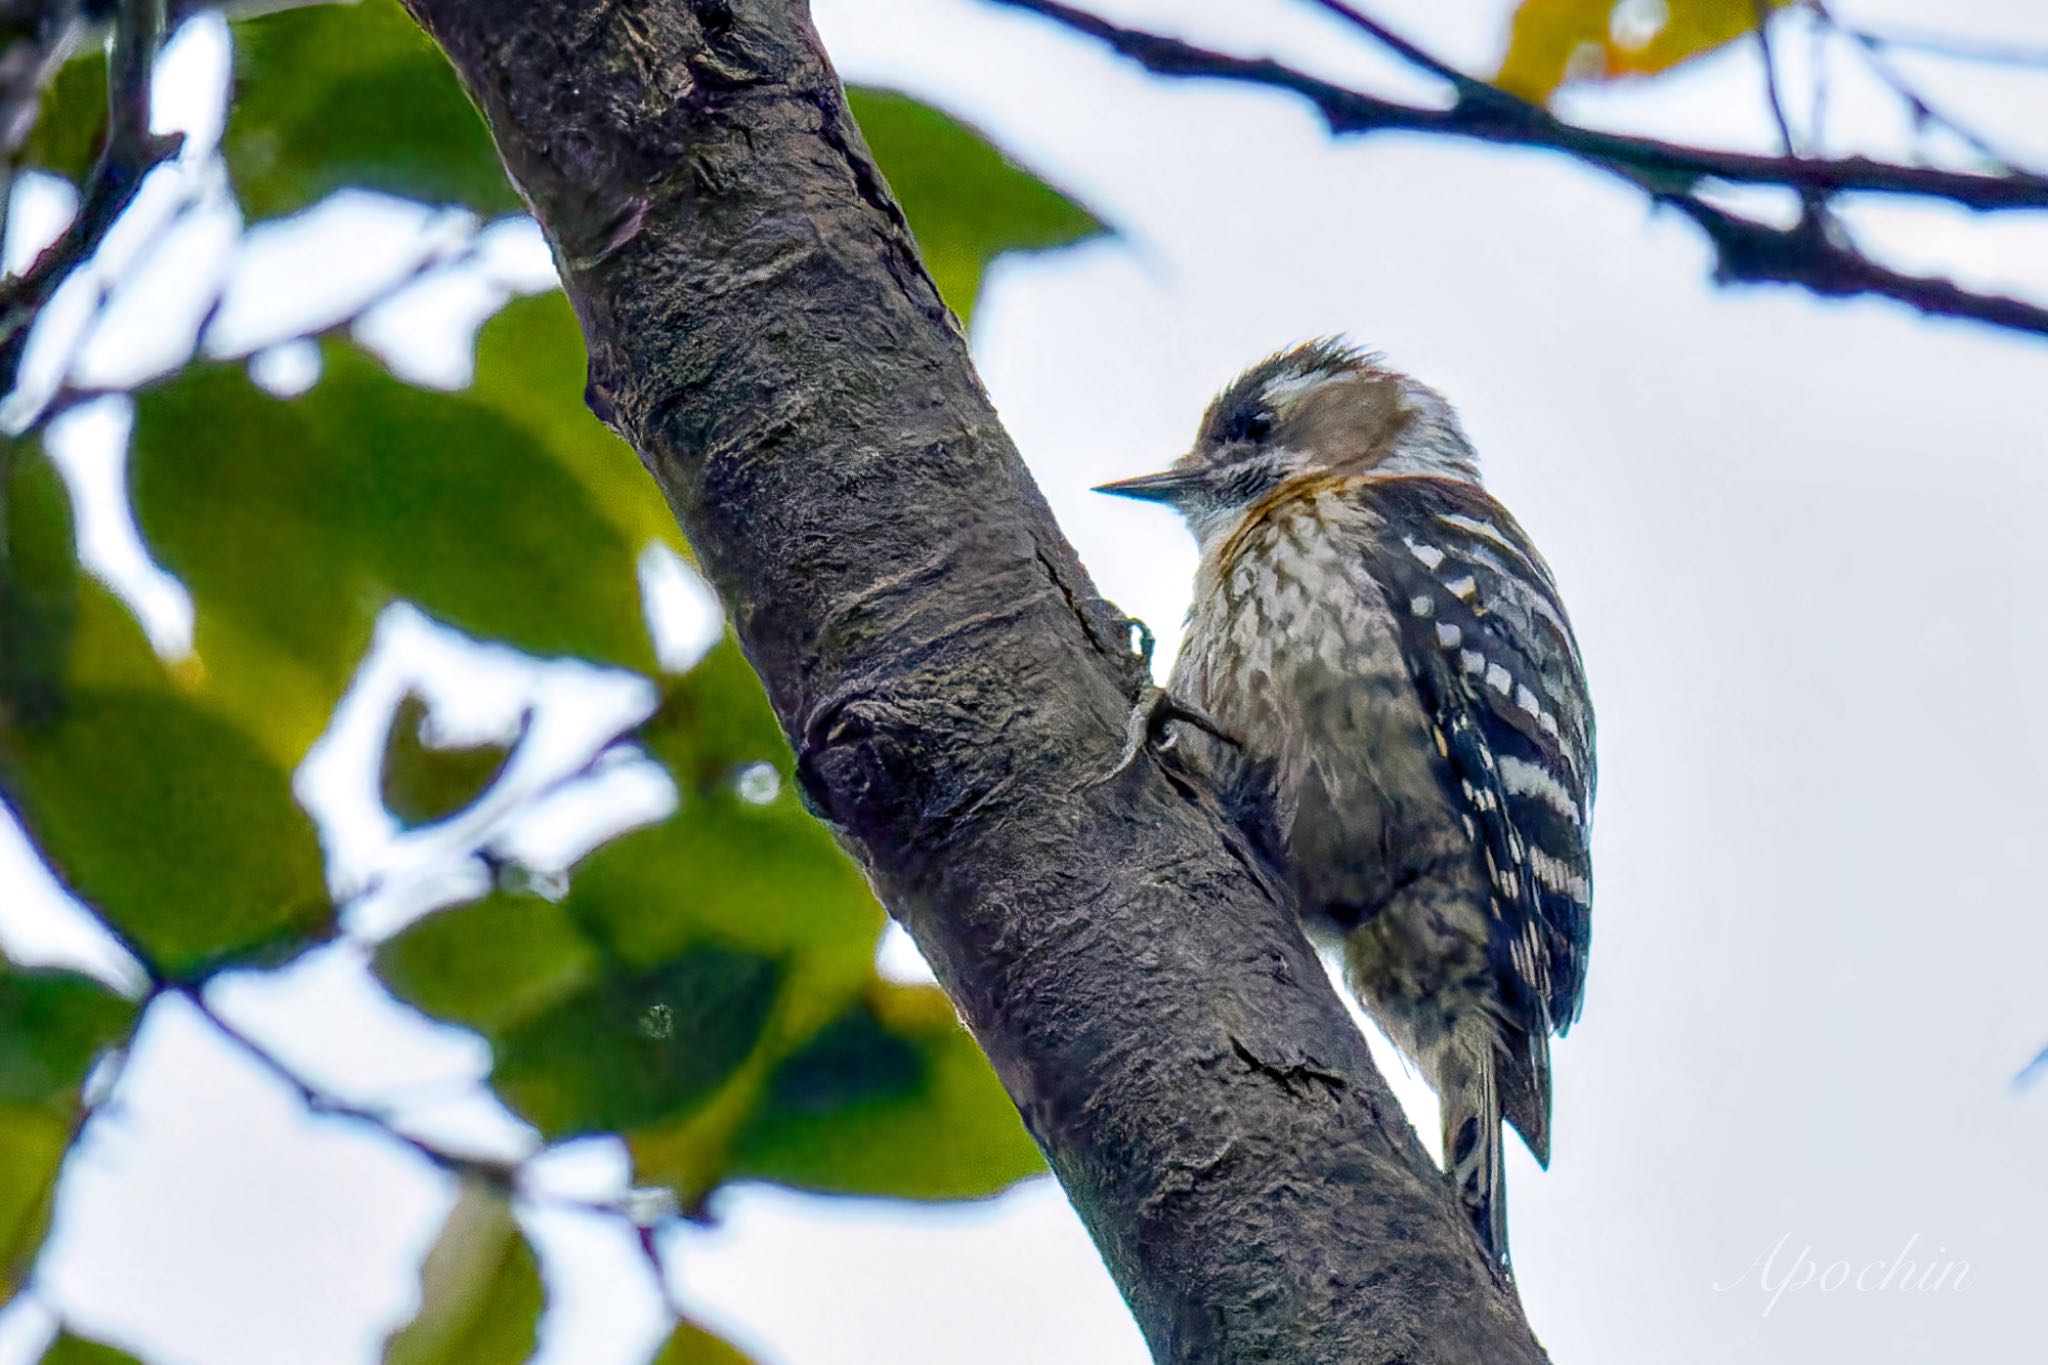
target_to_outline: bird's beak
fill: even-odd
[[[1178,502],[1202,480],[1199,473],[1170,470],[1106,483],[1095,487],[1093,491],[1127,498],[1173,504]]]

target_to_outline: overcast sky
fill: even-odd
[[[1279,96],[1156,82],[1034,21],[963,0],[818,0],[818,22],[846,77],[897,84],[968,118],[1125,231],[1120,240],[1000,267],[978,310],[975,343],[985,382],[1102,591],[1174,642],[1194,552],[1168,513],[1086,493],[1102,479],[1157,468],[1185,446],[1205,398],[1247,362],[1302,336],[1344,331],[1446,392],[1461,409],[1494,485],[1554,564],[1586,655],[1600,731],[1595,939],[1584,1020],[1557,1049],[1553,1164],[1544,1174],[1514,1145],[1508,1174],[1516,1264],[1530,1320],[1559,1363],[2039,1360],[2048,1199],[2048,1087],[2012,1083],[2048,1039],[2044,849],[2048,636],[2034,586],[2048,577],[2048,472],[2042,438],[2048,344],[1919,320],[1893,306],[1714,289],[1698,237],[1626,191],[1552,158],[1393,137],[1333,144],[1304,109]],[[100,1123],[68,1176],[43,1291],[86,1326],[171,1365],[358,1365],[408,1307],[418,1260],[451,1196],[444,1181],[346,1125],[315,1122],[173,1008],[159,1009],[139,1044],[118,1121]],[[720,1199],[721,1228],[677,1234],[670,1249],[684,1301],[766,1362],[1142,1362],[1141,1342],[1057,1188],[1039,1181],[999,1202],[933,1211],[738,1190]],[[366,1098],[423,1092],[482,1074],[481,1048],[380,1002],[345,952],[226,999],[327,1082]],[[588,1365],[641,1361],[663,1321],[623,1235],[557,1212],[528,1220],[559,1287],[541,1360]],[[1419,87],[1295,3],[1159,3],[1097,6],[1406,93]],[[1729,145],[1769,146],[1757,65],[1739,52],[1650,88],[1578,100],[1583,116]],[[1856,220],[1903,261],[1938,262],[2048,299],[2048,224],[1933,212]],[[2048,163],[2048,77],[1913,70],[2040,163]],[[1474,68],[1498,59],[1502,5],[1376,7]],[[1844,68],[1832,80],[1831,121],[1851,141],[1897,150],[1904,127],[1881,91]],[[0,942],[54,958],[96,960],[48,897],[13,897],[0,917]],[[2048,46],[2048,12],[2019,0],[1941,6],[1942,26]],[[550,1160],[556,1187],[604,1192],[622,1178],[613,1148],[590,1142]],[[1771,1284],[1903,1257],[1917,1266],[1888,1290]],[[35,1304],[0,1313],[0,1365],[32,1359],[49,1317]],[[475,1137],[511,1129],[472,1091],[433,1116],[443,1131]],[[1846,18],[1934,24],[1933,7],[1841,0]],[[297,250],[363,256],[363,209],[349,235],[309,233]],[[19,850],[0,833],[0,878],[27,885]],[[1947,1264],[1941,1290],[1896,1287]]]

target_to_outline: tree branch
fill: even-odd
[[[1221,79],[1288,91],[1310,100],[1336,133],[1404,130],[1562,152],[1606,169],[1631,171],[1666,186],[1688,186],[1702,179],[1833,193],[1850,192],[1934,198],[1981,212],[2048,208],[2048,177],[2025,174],[1997,176],[1883,162],[1863,157],[1833,158],[1767,155],[1703,148],[1598,130],[1565,122],[1541,107],[1472,77],[1460,77],[1466,92],[1448,109],[1419,108],[1341,87],[1267,59],[1236,57],[1163,35],[1127,28],[1055,0],[990,0],[995,4],[1038,14],[1096,39],[1159,75]],[[1401,40],[1393,50],[1433,74],[1447,65],[1426,55],[1416,63],[1414,44]]]
[[[1521,1365],[1542,1360],[1508,1284],[1496,1276],[1383,1082],[1282,896],[1262,879],[1212,797],[1150,758],[1107,783],[1143,673],[1126,649],[1127,622],[1096,595],[994,414],[797,0],[407,0],[481,106],[506,162],[549,236],[589,344],[591,405],[628,436],[667,494],[796,747],[805,799],[832,823],[940,974],[1075,1203],[1161,1361],[1452,1362]]]
[[[132,202],[148,172],[177,153],[183,138],[178,135],[158,137],[150,132],[152,69],[165,35],[166,0],[118,0],[108,65],[109,115],[105,144],[88,178],[74,220],[22,275],[0,286],[0,395],[13,390],[30,331],[45,304],[76,268],[93,255],[115,221]]]
[[[1457,95],[1448,109],[1410,106],[1332,84],[1269,59],[1239,57],[1166,36],[1124,27],[1055,0],[991,0],[997,4],[1037,14],[1097,40],[1155,74],[1181,78],[1209,78],[1292,92],[1311,103],[1336,135],[1398,130],[1559,152],[1617,177],[1693,219],[1721,253],[1717,277],[1727,282],[1792,284],[1828,297],[1867,294],[1890,298],[1930,315],[1964,318],[2048,336],[2048,309],[2007,296],[1978,293],[1944,279],[1910,275],[1869,260],[1833,231],[1780,228],[1715,207],[1698,193],[1704,181],[1788,189],[1799,196],[1808,220],[1824,221],[1819,205],[1837,193],[1863,193],[1939,201],[1983,212],[2048,208],[2048,178],[2026,173],[1988,175],[1851,158],[1754,154],[1701,148],[1596,130],[1564,122],[1541,107],[1460,72],[1338,0],[1316,0],[1416,67],[1451,82]]]

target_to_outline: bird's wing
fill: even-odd
[[[1593,719],[1578,649],[1547,566],[1512,517],[1481,488],[1465,481],[1427,476],[1385,475],[1362,477],[1355,487],[1376,528],[1367,548],[1373,575],[1388,595],[1414,675],[1439,728],[1439,742],[1464,798],[1470,826],[1491,861],[1495,880],[1492,954],[1506,993],[1503,1003],[1529,1033],[1533,1050],[1551,1030],[1563,1032],[1576,1017],[1581,1003],[1590,938],[1590,820],[1595,780]]]

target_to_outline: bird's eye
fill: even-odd
[[[1244,420],[1242,426],[1244,439],[1255,442],[1263,440],[1272,433],[1275,423],[1274,414],[1261,408],[1248,415]]]

